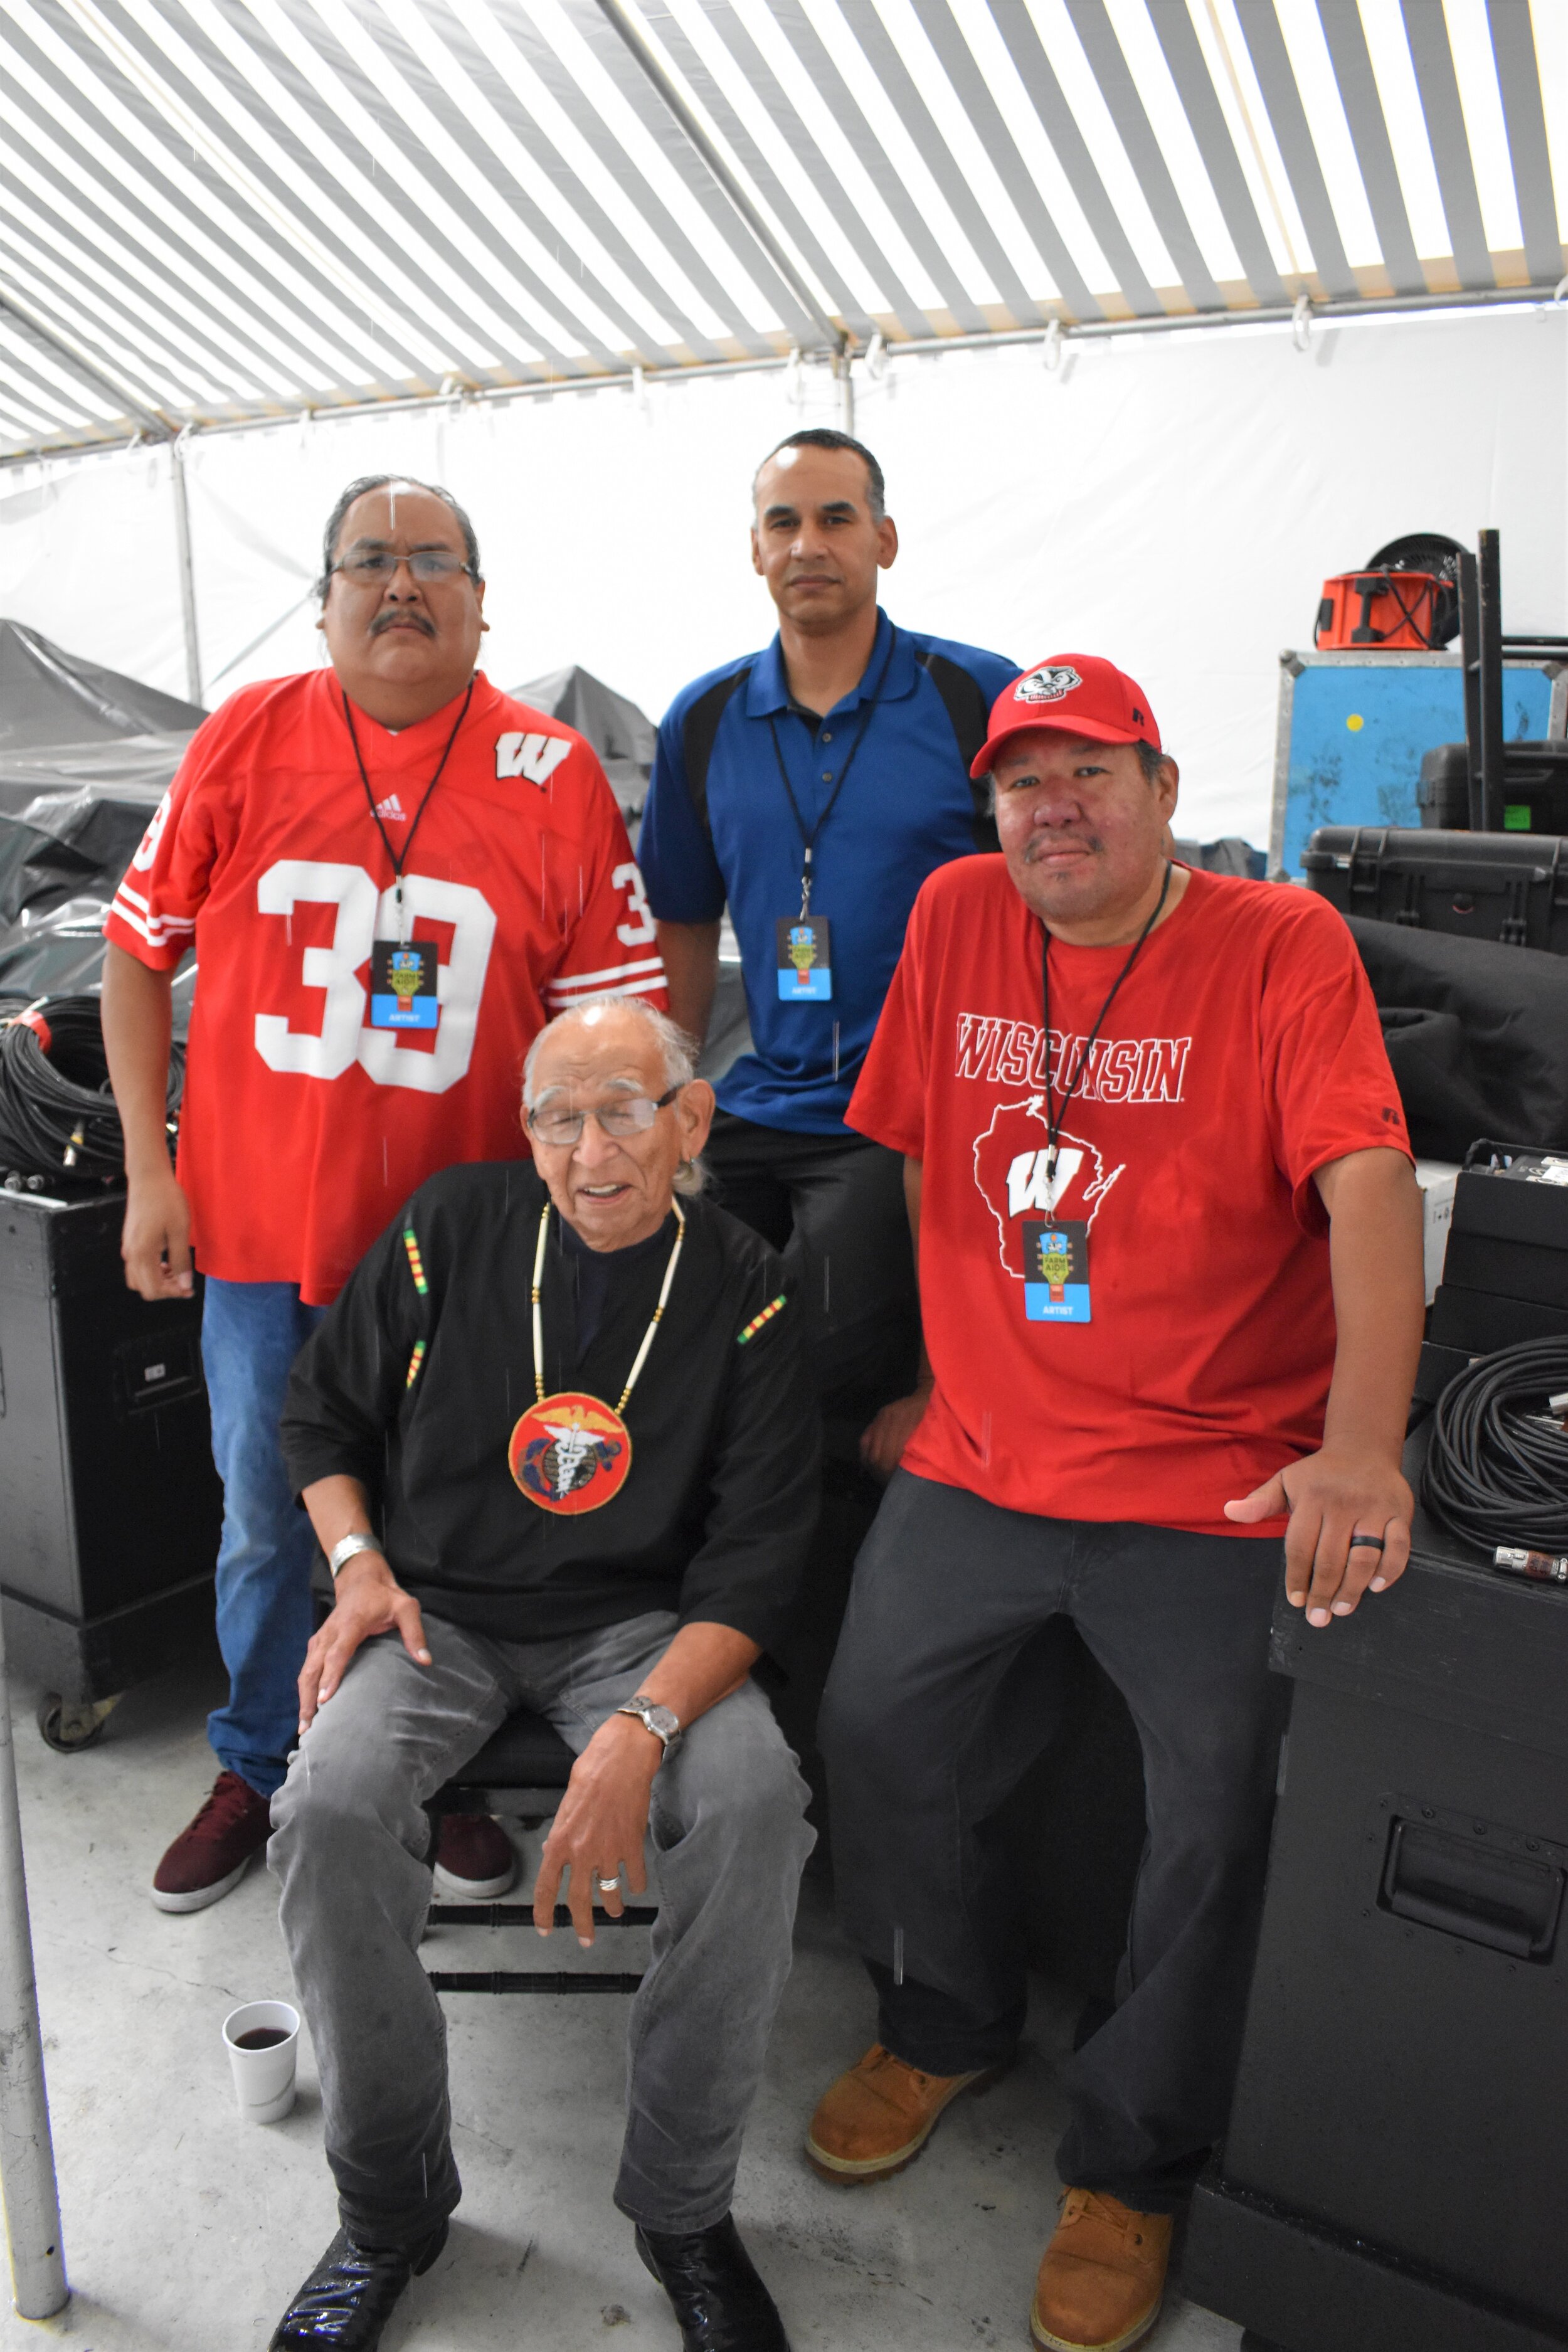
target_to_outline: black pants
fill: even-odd
[[[796,1283],[804,1317],[808,1359],[826,1411],[868,1422],[882,1403],[912,1389],[918,1359],[919,1326],[915,1273],[900,1155],[847,1130],[833,1136],[803,1135],[765,1127],[719,1110],[704,1156],[720,1204],[764,1237],[783,1256]]]
[[[1142,1742],[1149,1837],[1135,1893],[1116,2011],[1064,2071],[1073,2116],[1057,2158],[1065,2182],[1107,2190],[1143,2211],[1173,2208],[1223,2132],[1232,2090],[1261,1904],[1287,1685],[1268,1675],[1267,1637],[1282,1553],[1278,1538],[1208,1537],[1135,1525],[1059,1521],[1002,1509],[966,1491],[898,1472],[860,1556],[818,1729],[827,1765],[835,1874],[844,1929],[868,1960],[881,2000],[879,2040],[906,2063],[944,2075],[991,2066],[1011,2056],[1025,2017],[1026,1983],[1017,1899],[1032,1864],[1026,1845],[1003,1850],[994,1820],[1005,1800],[1054,1736],[1060,1709],[1060,1652],[1045,1629],[1065,1614],[1127,1700]]]

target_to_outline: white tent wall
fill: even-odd
[[[894,360],[876,384],[857,369],[857,427],[883,460],[903,545],[884,599],[896,618],[1029,660],[1061,648],[1109,652],[1143,681],[1185,773],[1180,830],[1267,841],[1279,648],[1308,646],[1321,583],[1400,531],[1434,528],[1469,542],[1484,524],[1501,530],[1506,626],[1563,631],[1568,620],[1568,310],[1318,324],[1303,352],[1284,328],[1247,327],[1068,341],[1051,373],[1037,343]],[[489,579],[486,669],[506,685],[578,661],[657,714],[683,680],[766,638],[772,613],[746,551],[747,484],[757,457],[795,425],[836,420],[826,372],[805,370],[796,407],[776,372],[346,419],[194,438],[185,445],[202,668],[207,699],[321,658],[310,593],[325,513],[352,476],[392,469],[445,481],[474,513]],[[185,676],[167,454],[141,451],[13,472],[0,496],[0,608],[88,655],[178,693]]]
[[[66,649],[175,696],[186,696],[187,681],[170,449],[160,444],[124,453],[19,468],[0,474],[0,615],[39,630]]]

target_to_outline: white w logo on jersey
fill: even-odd
[[[542,788],[572,748],[569,739],[540,733],[507,733],[499,736],[496,744],[496,778],[504,779],[521,775]]]

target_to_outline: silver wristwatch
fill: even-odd
[[[679,1742],[682,1733],[681,1722],[671,1708],[651,1701],[646,1695],[637,1694],[615,1711],[637,1717],[659,1740],[665,1755],[668,1755]]]
[[[364,1551],[373,1551],[384,1558],[384,1549],[379,1539],[369,1534],[359,1532],[343,1537],[332,1549],[328,1562],[334,1583],[342,1569],[352,1558]]]

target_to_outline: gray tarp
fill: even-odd
[[[113,671],[68,654],[35,631],[15,622],[0,618],[0,751],[60,745],[74,746],[151,734],[189,734],[207,714],[198,707],[145,687]]]
[[[32,996],[95,988],[102,961],[101,923],[105,908],[156,803],[171,781],[204,710],[66,652],[23,625],[0,619],[0,991]],[[182,1031],[191,974],[188,967],[175,997]]]
[[[653,763],[656,730],[640,708],[581,667],[574,666],[510,689],[517,698],[574,728],[594,744],[635,841]]]

